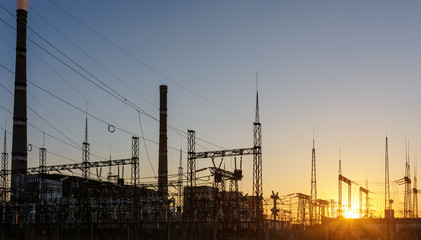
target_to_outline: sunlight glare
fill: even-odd
[[[352,210],[346,210],[344,214],[344,217],[347,218],[360,218],[360,217],[359,213],[351,211]]]

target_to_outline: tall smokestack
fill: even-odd
[[[159,141],[159,164],[158,169],[159,167],[158,174],[158,192],[160,197],[164,199],[168,198],[168,168],[167,145],[167,97],[168,87],[165,85],[160,85],[160,118]]]
[[[27,95],[26,91],[27,87],[26,70],[26,37],[27,15],[27,11],[22,9],[17,9],[17,33],[16,54],[15,77],[14,107],[13,120],[13,130],[12,153],[12,170],[23,169],[27,169]],[[12,174],[11,184],[12,192],[12,198],[17,201],[22,194],[23,178],[17,174]]]

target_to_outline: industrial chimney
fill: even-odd
[[[22,9],[17,9],[17,35],[16,54],[15,77],[14,105],[13,122],[12,160],[12,170],[23,169],[23,170],[27,169],[27,95],[26,91],[27,87],[26,70],[26,37],[27,15],[27,11]],[[18,201],[22,194],[23,185],[24,181],[22,176],[15,173],[13,173],[11,177],[12,199]]]
[[[166,199],[168,198],[168,168],[167,145],[167,93],[168,87],[165,85],[160,85],[160,117],[159,140],[159,155],[158,178],[158,193],[161,198]]]

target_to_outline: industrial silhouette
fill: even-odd
[[[187,169],[183,171],[183,156],[181,148],[177,181],[168,181],[167,128],[167,85],[159,86],[160,98],[158,180],[156,184],[148,185],[140,183],[139,148],[139,137],[133,136],[131,140],[131,156],[125,159],[111,159],[104,161],[91,161],[88,137],[88,117],[85,121],[85,135],[82,144],[82,158],[80,163],[49,165],[45,146],[39,149],[39,167],[28,168],[27,159],[28,146],[27,141],[26,34],[27,10],[17,9],[17,33],[12,153],[10,170],[6,142],[6,129],[4,133],[4,145],[0,167],[1,190],[0,223],[0,239],[415,239],[420,233],[421,221],[418,217],[417,179],[416,166],[414,172],[414,180],[411,182],[409,150],[408,143],[404,177],[395,183],[405,185],[403,216],[396,217],[390,196],[388,141],[386,136],[385,157],[385,196],[383,217],[374,217],[369,197],[373,192],[366,187],[359,186],[358,219],[350,219],[348,214],[353,213],[351,186],[359,184],[342,175],[342,161],[339,155],[338,190],[338,199],[317,199],[316,153],[314,136],[311,154],[311,194],[295,193],[282,196],[274,192],[267,200],[263,194],[262,126],[259,115],[259,96],[256,90],[255,118],[252,134],[252,146],[235,149],[224,149],[202,152],[196,152],[196,131],[187,129]],[[252,193],[248,195],[239,191],[239,184],[243,179],[243,158],[247,156],[252,156]],[[198,184],[198,172],[209,170],[212,181],[208,185]],[[102,168],[110,168],[106,181],[91,178],[92,171],[100,177]],[[210,158],[213,165],[197,170],[197,161]],[[225,170],[224,158],[234,158],[234,171]],[[348,188],[348,199],[344,208],[342,197],[342,183],[346,183]],[[124,166],[130,169],[130,180],[124,179]],[[176,188],[176,194],[170,194],[169,186]],[[72,175],[73,171],[80,171],[81,176]],[[113,173],[111,167],[118,167],[117,173]],[[115,126],[109,126],[111,132]],[[269,208],[271,213],[264,212]]]

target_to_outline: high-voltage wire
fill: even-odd
[[[50,154],[67,160],[77,163],[80,162],[63,156],[53,152],[47,150],[47,153],[51,153]],[[0,129],[6,131],[7,134],[11,135],[13,134],[6,129],[0,126]],[[31,144],[32,147],[40,149],[39,148],[39,147],[33,144]],[[52,136],[47,133],[46,134],[46,135],[51,137]],[[57,139],[55,140],[59,140],[59,141],[61,140]]]
[[[31,11],[32,11],[47,23],[51,27],[57,32],[61,35],[75,47],[78,49],[90,59],[99,66],[110,75],[136,94],[138,96],[155,108],[158,108],[148,100],[142,96],[131,87],[127,85],[124,81],[113,73],[107,68],[105,67],[101,64],[89,54],[75,43],[68,37],[62,32],[53,25],[46,19],[39,14],[33,9],[31,7]],[[169,127],[170,129],[184,137],[185,132],[180,130],[177,128],[170,126]],[[216,147],[223,149],[223,148],[217,145],[205,140],[198,138],[197,139],[199,140]],[[170,116],[168,116],[172,119],[177,123],[186,128],[184,125]],[[49,66],[49,68],[55,72],[60,76],[58,73],[41,58],[42,61]],[[206,150],[209,150],[202,146],[200,146]],[[69,84],[67,81],[65,82]],[[62,77],[61,78],[64,80]]]
[[[89,75],[93,77],[93,78],[101,83],[113,92],[115,92],[118,96],[115,95],[108,90],[94,82],[94,81],[90,79],[54,55],[46,49],[29,38],[28,39],[29,41],[52,57],[66,66],[93,84],[112,96],[123,103],[137,111],[138,111],[156,121],[160,121],[136,105],[122,96],[100,80],[94,76],[81,66],[61,51],[54,46],[54,45],[30,28],[27,28],[43,40],[66,58],[68,59],[77,66],[83,70]],[[169,129],[173,130],[176,133],[185,138],[184,131],[172,126],[169,126]],[[223,148],[208,141],[198,138],[198,140],[202,141],[208,144],[221,148]],[[0,18],[1,21],[12,29],[16,30],[15,28],[2,19]],[[208,149],[198,144],[198,145],[208,151]],[[15,72],[8,70],[13,73]]]
[[[107,68],[100,63],[88,53],[80,47],[67,36],[61,31],[52,24],[40,14],[39,14],[32,8],[31,7],[31,12],[33,12],[37,15],[58,33],[68,41],[75,47],[79,50],[91,60],[106,72],[111,76],[117,80],[134,93],[141,98],[146,102],[155,108],[158,108],[148,100],[128,85],[120,78],[113,73]]]
[[[36,130],[42,133],[44,133],[51,138],[63,143],[76,149],[80,150],[80,147],[76,145],[74,145],[56,137],[48,133],[47,133],[29,122],[28,121],[28,125],[35,129]],[[107,159],[105,158],[95,154],[91,153],[91,155],[98,159],[99,158],[101,158],[105,160]],[[0,104],[0,108],[4,109],[6,111],[11,114],[13,114],[12,111],[8,110],[8,109],[1,105]],[[11,135],[13,134],[11,133],[7,132]]]
[[[117,49],[152,71],[153,72],[168,80],[186,91],[189,92],[199,98],[220,109],[228,113],[244,120],[248,122],[253,122],[248,119],[222,106],[221,106],[188,88],[169,77],[168,76],[149,65],[132,54],[128,51],[125,50],[114,43],[84,23],[79,20],[74,16],[67,11],[50,0],[47,0],[54,6],[62,11],[67,15],[83,26],[96,35]]]
[[[138,112],[138,116],[140,128],[141,132],[144,145],[147,156],[149,162],[153,172],[156,178],[156,174],[152,164],[151,161],[148,150],[146,144],[146,142],[144,136],[142,124],[139,110]]]
[[[91,105],[95,107],[96,111],[97,110],[111,121],[112,121],[115,123],[116,123],[114,120],[102,111],[86,97],[78,90],[68,81],[59,73],[40,56],[34,51],[32,51],[47,67],[55,73],[56,73],[59,78],[61,79],[67,84],[82,97]]]
[[[29,110],[37,116],[51,127],[62,135],[74,144],[73,146],[77,146],[78,144],[61,131],[57,128],[54,126],[48,121],[35,111],[31,109],[33,108],[28,107]],[[13,93],[7,89],[7,88],[0,84],[5,90],[13,96]],[[101,159],[107,159],[94,154],[93,155],[97,160],[99,156]],[[7,110],[8,112],[12,114],[12,112]],[[43,132],[42,130],[38,129],[39,131]],[[4,107],[1,108],[5,109]],[[32,124],[31,126],[33,126]]]

